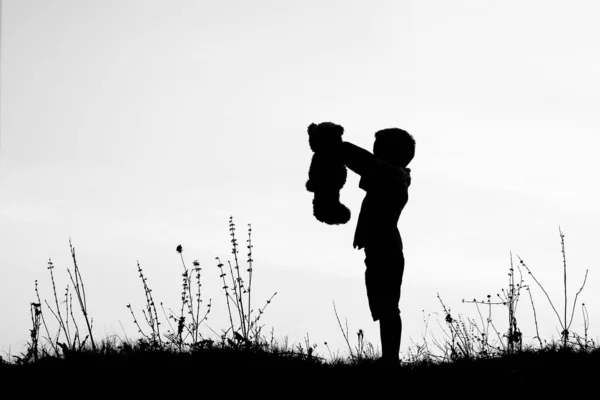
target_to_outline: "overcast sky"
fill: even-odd
[[[402,352],[425,334],[424,315],[431,314],[430,330],[443,322],[437,292],[455,315],[477,316],[475,307],[460,300],[486,297],[506,287],[511,251],[524,259],[557,304],[562,307],[562,259],[558,226],[565,232],[570,302],[589,267],[589,280],[578,301],[588,304],[591,335],[597,337],[600,319],[598,230],[600,196],[596,175],[600,168],[600,48],[599,4],[594,1],[278,1],[2,1],[0,177],[0,351],[16,353],[30,337],[29,303],[35,300],[34,283],[38,279],[42,297],[52,301],[52,287],[46,267],[49,257],[54,262],[59,295],[68,282],[69,237],[76,248],[97,338],[111,334],[137,336],[126,303],[141,313],[145,295],[135,267],[138,259],[157,300],[176,310],[179,306],[181,262],[174,248],[181,243],[185,260],[201,262],[205,302],[212,297],[213,309],[207,324],[216,331],[227,328],[228,318],[215,257],[232,261],[228,222],[233,215],[240,244],[245,244],[248,224],[252,224],[254,251],[253,301],[260,307],[274,292],[278,293],[263,315],[264,329],[298,343],[307,335],[325,355],[324,341],[346,354],[332,304],[347,321],[353,341],[357,330],[364,329],[367,340],[379,345],[378,325],[371,321],[364,285],[364,253],[351,247],[363,193],[351,171],[340,198],[353,212],[350,223],[338,227],[321,224],[312,215],[312,195],[305,188],[311,156],[306,129],[311,122],[332,121],[345,127],[344,139],[371,151],[376,130],[397,126],[412,133],[417,143],[408,202],[399,221],[406,259],[401,307],[404,325]],[[530,280],[542,335],[558,337],[558,321],[540,289]],[[528,296],[524,295],[517,315],[526,343],[535,335]],[[498,306],[492,316],[498,329],[506,330],[507,308]],[[572,328],[583,335],[583,319],[578,305]]]

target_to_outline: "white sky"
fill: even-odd
[[[200,260],[206,299],[214,302],[208,325],[218,331],[229,323],[215,259],[232,260],[227,219],[233,215],[241,245],[247,239],[247,224],[252,223],[255,266],[253,297],[259,307],[275,290],[279,293],[264,314],[265,330],[275,329],[275,336],[298,343],[307,333],[323,355],[324,342],[346,354],[331,302],[349,325],[352,336],[362,327],[367,339],[378,345],[378,327],[370,318],[364,284],[364,252],[352,249],[353,234],[363,193],[351,171],[340,198],[354,212],[350,223],[339,228],[321,224],[312,215],[312,194],[304,189],[311,157],[306,128],[312,122],[332,121],[345,127],[344,139],[371,151],[374,131],[395,126],[411,131],[417,142],[409,199],[399,224],[405,247],[406,266],[401,303],[404,326],[402,352],[425,333],[423,313],[441,312],[437,292],[456,315],[477,316],[474,305],[461,304],[461,299],[483,298],[506,287],[510,251],[523,257],[558,305],[562,304],[562,263],[558,225],[566,235],[570,299],[579,288],[586,268],[591,269],[587,285],[580,298],[589,308],[593,338],[600,319],[598,229],[600,196],[594,174],[600,170],[600,120],[600,52],[598,46],[600,5],[594,1],[252,1],[3,1],[2,10],[0,178],[0,351],[16,353],[27,342],[30,326],[29,303],[34,300],[34,281],[38,278],[42,297],[53,299],[46,261],[53,258],[60,295],[68,281],[69,237],[74,241],[98,338],[111,334],[137,336],[125,304],[141,312],[145,296],[135,267],[138,259],[158,300],[175,309],[179,306],[181,263],[174,247],[181,243],[186,261]],[[557,319],[538,287],[532,289],[543,338],[557,337]],[[527,342],[534,335],[529,300],[524,297],[517,315]],[[506,330],[506,308],[494,309],[495,325]],[[583,334],[579,307],[571,329]]]

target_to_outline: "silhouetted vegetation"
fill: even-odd
[[[229,219],[234,263],[228,262],[228,269],[217,259],[223,290],[228,306],[230,326],[211,337],[205,337],[199,329],[209,316],[211,303],[204,305],[201,294],[201,269],[197,260],[189,270],[183,258],[181,245],[176,247],[183,265],[181,303],[177,313],[156,304],[148,280],[138,262],[138,270],[147,304],[137,315],[131,304],[127,305],[141,336],[135,340],[110,337],[99,341],[92,339],[93,324],[89,322],[83,278],[75,257],[75,249],[70,245],[75,270],[68,270],[72,287],[65,290],[64,301],[60,302],[54,279],[54,266],[51,259],[48,264],[54,295],[54,304],[41,300],[35,283],[36,301],[31,303],[31,328],[27,351],[0,360],[1,373],[43,371],[47,368],[90,371],[110,368],[159,372],[175,368],[189,371],[206,369],[263,367],[270,368],[298,368],[336,372],[362,370],[379,370],[379,353],[364,337],[361,329],[357,333],[357,344],[353,345],[346,325],[337,319],[349,352],[345,357],[332,353],[325,342],[328,357],[318,353],[307,335],[303,344],[289,344],[287,339],[277,340],[272,332],[266,336],[258,322],[276,293],[255,310],[252,305],[251,291],[252,273],[252,246],[250,224],[248,229],[246,274],[240,270],[234,223]],[[412,387],[442,393],[457,390],[493,389],[499,385],[505,390],[578,381],[582,386],[600,372],[600,347],[588,335],[589,321],[585,304],[580,304],[584,320],[584,333],[580,335],[570,329],[578,297],[585,285],[587,274],[570,307],[565,296],[564,315],[556,313],[563,331],[560,341],[544,341],[537,335],[534,344],[523,343],[521,330],[516,317],[521,295],[527,293],[531,304],[537,332],[537,318],[530,288],[523,277],[521,268],[525,268],[539,286],[543,288],[522,259],[514,265],[511,257],[508,286],[493,298],[490,294],[485,300],[462,301],[478,308],[479,320],[454,316],[438,294],[443,313],[442,338],[437,338],[429,332],[429,318],[425,318],[425,332],[422,343],[412,343],[403,358],[401,366],[384,374],[410,383]],[[492,319],[493,307],[508,307],[507,329],[500,329]],[[73,292],[86,326],[82,333],[73,308]],[[561,239],[566,293],[566,264],[564,236],[561,230]],[[59,327],[52,334],[48,318],[53,318]]]

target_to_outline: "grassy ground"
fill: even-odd
[[[569,347],[562,350],[560,342],[537,350],[520,350],[512,354],[472,358],[463,357],[445,361],[433,361],[427,358],[402,363],[399,368],[379,367],[375,358],[323,360],[303,352],[274,345],[249,345],[211,344],[195,350],[182,351],[165,347],[154,347],[141,340],[135,343],[104,342],[94,351],[90,348],[54,355],[48,354],[40,355],[37,361],[31,360],[0,364],[0,376],[33,378],[51,373],[55,376],[68,376],[85,370],[85,376],[125,375],[161,377],[176,375],[189,377],[210,376],[218,374],[258,379],[270,377],[275,386],[283,378],[290,382],[301,381],[307,376],[319,376],[321,387],[330,389],[332,394],[347,396],[383,387],[415,391],[423,395],[459,395],[470,399],[479,395],[504,394],[519,398],[526,392],[552,394],[554,388],[568,388],[570,393],[584,393],[594,386],[600,372],[600,348],[576,349]],[[294,391],[306,392],[307,388],[299,385]],[[188,394],[192,387],[181,389]]]
[[[227,270],[218,260],[231,325],[220,333],[219,341],[204,338],[198,331],[210,311],[210,304],[204,306],[201,299],[200,268],[195,260],[189,270],[183,258],[181,245],[175,249],[181,258],[183,270],[181,306],[177,314],[164,312],[162,323],[142,268],[137,266],[147,302],[140,319],[129,305],[132,318],[139,330],[140,338],[134,341],[115,338],[95,340],[88,319],[84,284],[75,255],[75,249],[71,247],[74,269],[68,271],[72,287],[66,291],[65,301],[59,302],[55,287],[52,261],[48,266],[54,291],[54,306],[39,299],[31,303],[32,326],[27,351],[10,359],[0,358],[0,376],[43,374],[51,371],[68,376],[70,372],[85,371],[88,376],[109,371],[144,373],[151,377],[182,370],[182,376],[198,376],[208,370],[267,377],[289,371],[303,369],[306,373],[358,377],[336,387],[337,393],[352,394],[360,388],[368,388],[385,378],[390,387],[409,387],[423,394],[433,393],[450,395],[459,393],[468,397],[498,393],[514,395],[524,390],[540,392],[542,388],[569,387],[571,392],[583,391],[600,376],[600,347],[586,335],[590,320],[584,321],[585,333],[581,336],[570,330],[566,303],[563,318],[556,312],[564,334],[560,341],[544,343],[538,336],[536,346],[524,344],[515,315],[521,294],[530,291],[520,272],[522,267],[539,284],[523,260],[510,267],[508,286],[496,300],[472,301],[480,312],[480,323],[468,319],[454,318],[440,298],[445,317],[444,340],[413,346],[399,367],[393,368],[382,366],[372,345],[365,344],[360,330],[358,346],[351,347],[347,331],[340,327],[350,350],[347,358],[321,358],[309,344],[288,346],[287,342],[265,337],[261,332],[260,318],[275,295],[254,311],[251,300],[252,256],[251,226],[248,231],[248,268],[243,279],[239,266],[234,223],[230,220],[234,260]],[[497,330],[491,319],[491,309],[498,306],[507,307],[511,322],[503,334]],[[83,316],[77,325],[73,310],[73,297]],[[50,319],[59,327],[51,334]],[[490,313],[485,319],[481,312],[482,308]],[[564,256],[564,238],[561,231],[561,241]],[[584,317],[588,312],[583,304]]]

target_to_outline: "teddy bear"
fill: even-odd
[[[341,148],[342,143],[343,127],[331,122],[325,122],[318,124],[311,123],[308,128],[310,149],[314,152],[309,169],[309,178],[306,184],[306,189],[314,194],[313,203],[313,213],[318,221],[332,225],[346,224],[350,219],[351,214],[349,209],[339,201],[339,194],[346,181],[347,171],[342,159]]]

